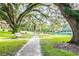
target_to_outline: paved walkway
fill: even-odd
[[[18,51],[19,52],[15,55],[17,56],[41,56],[42,55],[40,49],[40,41],[38,40],[40,40],[38,36],[34,35],[36,36],[32,36],[34,37],[30,39],[28,43],[26,43],[22,49]]]

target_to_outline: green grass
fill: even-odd
[[[25,40],[9,40],[5,41],[0,41],[0,56],[11,56],[15,55],[18,50],[28,41]]]
[[[68,42],[71,38],[73,36],[65,35],[59,35],[61,36],[57,35],[59,36],[55,35],[51,35],[45,34],[40,34],[41,42],[41,46],[42,54],[45,56],[72,56],[76,55],[76,54],[70,51],[65,50],[61,49],[54,48],[54,44],[59,43]]]
[[[43,40],[46,39],[44,40],[49,40],[55,43],[56,41],[56,43],[59,42],[66,42],[71,41],[69,40],[73,37],[70,35],[56,35],[44,34],[40,34],[40,38]]]
[[[10,32],[0,31],[0,39],[15,39],[17,37],[14,35]],[[33,34],[33,32],[27,32],[26,34],[19,38],[31,38]]]
[[[26,34],[19,38],[15,38],[15,36],[10,32],[2,32],[4,31],[0,32],[0,56],[6,56],[10,55],[11,56],[15,55],[18,50],[25,44],[28,40],[29,39],[32,37],[33,33],[34,32],[27,32]]]
[[[10,33],[12,32],[8,32],[0,31],[0,38],[15,38],[15,36]]]

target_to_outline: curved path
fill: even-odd
[[[29,38],[29,42],[24,45],[24,47],[17,52],[16,56],[41,56],[42,54],[41,55],[40,44],[40,40],[38,36],[36,35],[34,35],[30,40]]]

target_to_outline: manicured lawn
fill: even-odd
[[[6,32],[2,31],[1,33],[0,31],[0,39],[15,39],[17,37],[15,35],[10,32]],[[31,38],[33,34],[33,32],[27,32],[26,34],[21,37],[22,38]]]
[[[0,56],[6,56],[10,55],[11,56],[15,55],[20,48],[26,43],[27,43],[28,39],[30,39],[32,37],[33,33],[34,32],[28,32],[20,38],[16,38],[15,40],[15,36],[10,32],[0,32]]]
[[[0,39],[7,38],[15,38],[15,36],[10,33],[12,32],[6,32],[0,31]]]
[[[28,41],[25,40],[9,40],[5,41],[0,41],[0,56],[8,56],[11,55],[9,56],[15,55],[18,50]]]
[[[54,44],[58,43],[67,42],[71,39],[72,36],[68,35],[52,35],[44,34],[40,34],[41,42],[41,50],[43,55],[46,56],[72,56],[76,55],[76,54],[70,51],[65,50],[61,49],[54,48]]]

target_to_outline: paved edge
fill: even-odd
[[[26,46],[27,45],[31,42],[30,41],[34,36],[33,37],[29,39],[27,43],[23,45],[23,47],[14,55],[16,56],[20,56],[20,53]],[[42,56],[40,44],[40,40],[39,38],[39,42],[40,54],[39,56]]]
[[[19,56],[19,53],[24,49],[26,45],[28,45],[30,40],[29,39],[28,43],[24,44],[22,48],[15,54],[15,56]]]

